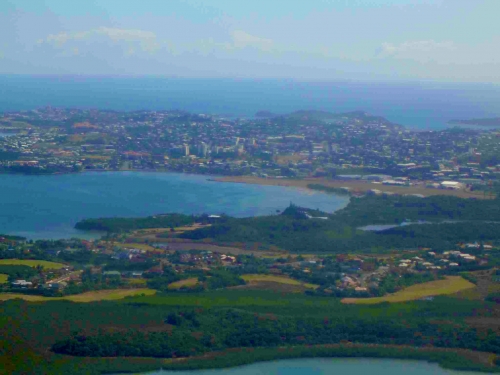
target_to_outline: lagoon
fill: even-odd
[[[468,375],[481,374],[476,372],[466,372],[443,369],[439,365],[423,361],[391,360],[387,359],[319,358],[311,359],[299,359],[283,360],[268,362],[262,362],[234,368],[224,369],[179,371],[159,371],[144,373],[144,375],[213,375],[217,374],[226,375],[344,375],[398,375],[402,374],[409,375]]]
[[[83,238],[95,238],[101,235],[74,230],[75,223],[84,218],[113,217],[139,217],[157,214],[174,212],[188,214],[226,214],[237,217],[243,217],[274,214],[284,209],[292,202],[297,205],[332,212],[347,205],[349,198],[304,189],[276,186],[264,186],[210,181],[214,176],[191,175],[178,173],[144,172],[88,172],[77,174],[55,175],[18,175],[6,174],[0,175],[0,233],[23,236],[32,239],[52,239],[78,237]]]

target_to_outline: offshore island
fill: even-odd
[[[254,119],[226,119],[215,116],[174,111],[122,112],[48,108],[35,111],[4,113],[1,122],[5,136],[0,139],[1,168],[4,173],[45,174],[131,170],[175,171],[213,175],[215,180],[300,187],[350,198],[346,207],[332,213],[290,205],[271,215],[241,218],[215,214],[186,215],[173,212],[138,218],[112,217],[80,219],[76,229],[103,233],[100,239],[33,240],[4,234],[0,238],[0,357],[6,373],[91,374],[226,367],[285,358],[312,357],[376,357],[427,360],[455,370],[500,372],[500,186],[495,179],[499,172],[497,132],[456,128],[438,132],[416,132],[363,112],[340,114],[302,110],[288,115],[261,113]]]

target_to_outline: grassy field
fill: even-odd
[[[397,292],[396,293],[381,297],[367,298],[344,298],[341,302],[349,304],[375,304],[385,302],[402,302],[420,299],[425,297],[441,295],[452,294],[468,289],[474,288],[475,285],[459,276],[448,276],[443,280],[438,280],[414,285]]]
[[[7,283],[8,277],[8,275],[2,274],[0,274],[0,284],[2,284]]]
[[[49,297],[12,293],[0,293],[0,301],[2,301],[19,298],[28,301],[37,302],[41,302],[59,300],[67,300],[75,302],[92,302],[106,300],[117,300],[132,296],[139,296],[143,294],[147,296],[155,295],[156,291],[151,289],[142,288],[140,289],[123,289],[105,290],[82,293],[83,294],[74,295],[63,297]]]
[[[187,278],[189,279],[180,280],[172,283],[168,285],[168,289],[174,290],[175,289],[179,289],[184,286],[189,287],[191,287],[197,285],[199,281],[198,282],[198,278]]]
[[[0,265],[24,265],[32,267],[36,267],[36,266],[40,265],[44,267],[44,269],[60,269],[67,266],[64,264],[41,260],[30,260],[8,259],[1,259],[0,261]]]
[[[140,278],[138,279],[129,279],[127,280],[129,285],[139,286],[143,286],[146,285],[147,281],[148,280]]]
[[[291,285],[302,286],[312,289],[317,289],[319,286],[315,284],[305,283],[288,277],[282,276],[269,275],[255,274],[249,274],[241,276],[245,281],[250,283],[257,282],[272,282]]]

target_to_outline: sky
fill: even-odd
[[[153,0],[0,0],[0,74],[154,75],[184,77],[319,80],[482,82],[500,83],[500,0]]]

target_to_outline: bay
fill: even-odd
[[[191,175],[178,173],[143,172],[88,172],[77,174],[35,176],[31,175],[0,175],[0,233],[23,236],[32,239],[52,239],[78,237],[83,238],[96,238],[101,234],[83,232],[74,229],[75,223],[84,218],[113,217],[139,217],[172,212],[188,214],[226,214],[237,217],[243,217],[274,214],[284,209],[292,202],[300,206],[331,212],[343,207],[348,203],[348,198],[309,190],[277,186],[264,186],[210,181],[214,176]]]
[[[159,371],[144,373],[144,375],[212,375],[216,374],[231,375],[347,375],[398,375],[402,374],[409,375],[468,375],[481,374],[476,372],[466,372],[443,369],[439,365],[423,361],[414,361],[379,359],[313,358],[315,359],[302,359],[282,360],[270,362],[263,362],[234,368],[224,369],[184,371]]]

